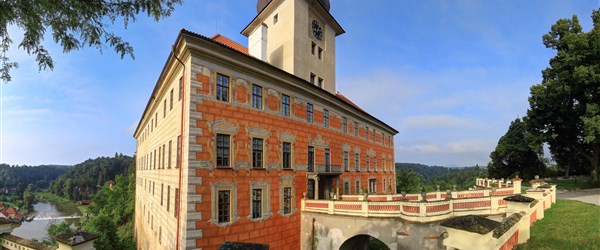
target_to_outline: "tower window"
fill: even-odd
[[[278,21],[278,14],[275,14],[273,18],[273,24],[276,24]]]
[[[318,59],[322,59],[322,55],[323,49],[319,47],[318,50]]]
[[[312,42],[311,47],[311,54],[314,55],[315,55],[316,45],[314,42]]]
[[[319,88],[323,88],[323,79],[319,77],[318,80],[318,86]]]
[[[314,85],[315,83],[315,81],[316,75],[312,73],[310,75],[310,83]]]

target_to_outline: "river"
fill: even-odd
[[[34,211],[35,217],[33,221],[29,222],[23,222],[21,226],[13,230],[12,234],[20,237],[29,239],[34,238],[41,240],[48,238],[47,233],[47,229],[51,222],[59,223],[65,220],[70,223],[75,223],[82,214],[74,204],[70,203],[37,202],[39,203],[34,204]]]

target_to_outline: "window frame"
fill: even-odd
[[[271,195],[269,182],[265,180],[258,180],[250,183],[250,201],[249,205],[250,211],[248,217],[251,221],[258,222],[268,219],[272,215],[270,206],[271,202],[270,200]],[[255,210],[254,210],[257,200],[255,200],[255,190],[260,190],[260,200],[258,200],[258,205],[261,213],[257,215]]]
[[[323,126],[327,128],[329,127],[329,110],[327,109],[323,109]]]
[[[231,80],[229,76],[219,73],[218,72],[216,76],[215,87],[215,99],[219,101],[225,102],[229,102],[230,98],[229,99],[230,93],[229,92],[231,88],[230,85]],[[222,80],[226,79],[227,81],[225,82]]]
[[[291,115],[291,100],[290,96],[283,94],[282,93],[281,102],[281,112],[283,116],[290,117]]]
[[[228,180],[222,180],[218,182],[211,184],[211,217],[209,222],[215,224],[220,227],[225,227],[229,226],[239,220],[239,217],[237,211],[238,207],[237,188],[238,184]],[[228,221],[224,221],[219,218],[220,212],[220,206],[218,196],[220,191],[228,191],[230,195],[229,198],[229,212],[228,210],[229,219]]]
[[[263,110],[263,87],[259,85],[255,84],[252,84],[251,93],[252,93],[251,102],[252,108],[259,110]]]
[[[315,168],[315,159],[314,155],[315,151],[313,146],[308,146],[307,151],[307,171],[310,172],[314,172]]]
[[[292,143],[290,142],[283,141],[281,145],[282,145],[282,169],[292,169],[292,163],[291,165],[292,155]],[[288,146],[287,149],[289,150],[286,150],[286,145]]]
[[[252,166],[250,166],[254,169],[265,169],[264,158],[265,154],[264,145],[265,139],[256,137],[251,138],[251,144],[252,148],[251,152],[252,158]],[[260,144],[257,143],[260,142]],[[259,148],[256,147],[261,147]]]
[[[230,168],[232,167],[231,146],[231,137],[233,137],[229,134],[221,133],[216,133],[215,140],[215,167],[218,168]],[[227,146],[223,145],[219,146],[219,137],[223,138],[227,137]],[[227,153],[227,164],[223,166],[225,155],[220,156],[220,148],[222,153],[222,154]]]
[[[312,123],[314,122],[314,108],[313,104],[309,103],[307,103],[307,119],[306,117],[307,122]]]

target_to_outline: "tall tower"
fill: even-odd
[[[259,0],[257,4],[257,15],[247,27],[241,33],[249,38],[249,53],[254,56],[301,78],[332,93],[336,92],[335,81],[335,40],[337,36],[346,33],[329,12],[330,6],[329,0]]]

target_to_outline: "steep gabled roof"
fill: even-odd
[[[220,34],[217,34],[211,38],[213,40],[231,48],[235,50],[245,54],[248,55],[248,48]]]

